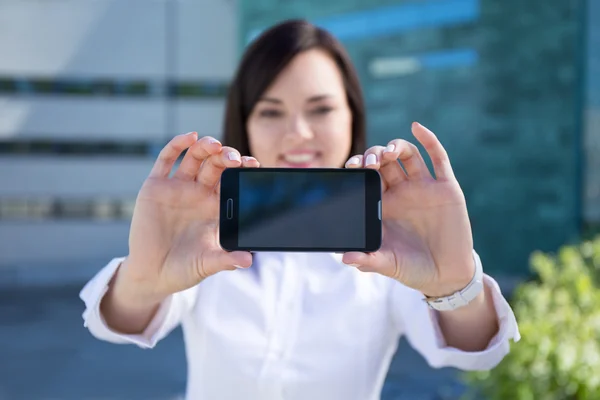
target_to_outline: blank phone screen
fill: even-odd
[[[254,170],[250,173],[239,172],[238,246],[257,248],[264,247],[311,248],[364,247],[366,239],[365,226],[365,175],[360,173],[349,173],[297,171],[286,173]]]

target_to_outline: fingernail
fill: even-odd
[[[238,153],[234,152],[230,152],[228,155],[228,159],[232,161],[241,161],[240,156]]]
[[[190,132],[189,132],[185,135],[190,136],[194,135],[197,133],[194,131]]]
[[[360,267],[360,265],[358,264],[345,264],[352,267]]]
[[[396,147],[392,144],[388,145],[385,149],[385,152],[394,152],[395,148]]]
[[[247,267],[243,267],[239,265],[234,265],[236,264],[232,265],[236,268],[240,269],[244,269]]]
[[[376,164],[377,162],[377,158],[375,154],[369,154],[366,158],[366,163],[365,163],[367,166]]]
[[[352,157],[348,162],[349,165],[358,165],[360,162],[359,158],[357,157]]]
[[[209,144],[219,143],[220,142],[216,139],[212,138],[209,140]]]

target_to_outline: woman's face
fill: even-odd
[[[351,147],[352,135],[352,114],[348,104],[342,76],[333,59],[325,51],[314,49],[298,54],[279,75],[256,104],[247,122],[250,150],[253,156],[265,167],[290,167],[303,168],[326,167],[342,167],[346,161]]]

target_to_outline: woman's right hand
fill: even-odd
[[[219,218],[219,193],[221,173],[227,168],[240,167],[259,167],[258,161],[251,157],[241,157],[237,150],[223,146],[215,139],[207,136],[197,140],[197,133],[176,136],[163,148],[137,197],[132,220],[129,241],[129,255],[120,268],[116,282],[132,296],[145,303],[149,298],[158,302],[172,294],[193,287],[206,278],[220,271],[249,267],[252,263],[252,255],[247,252],[227,252],[220,248],[218,236]],[[179,156],[187,148],[187,152],[179,166],[171,176],[172,169]]]

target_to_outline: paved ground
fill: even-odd
[[[83,305],[77,297],[79,287],[56,289],[22,289],[15,291],[0,290],[0,400],[167,400],[180,398],[184,390],[186,369],[181,331],[176,330],[153,350],[142,350],[132,346],[107,344],[94,339],[83,326],[81,316]],[[400,348],[402,359],[396,358],[393,363],[382,396],[382,400],[437,400],[456,399],[460,387],[454,383],[455,372],[449,369],[431,370],[416,353],[403,342]]]

